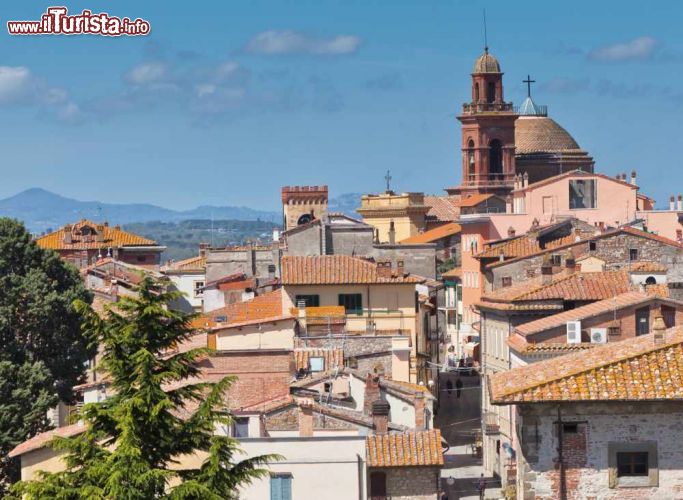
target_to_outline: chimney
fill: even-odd
[[[373,404],[380,399],[381,395],[380,390],[379,380],[380,380],[379,376],[370,373],[367,374],[365,389],[364,394],[364,404],[363,413],[367,415],[371,415]]]
[[[105,221],[104,224],[105,227],[109,227],[109,225],[108,221]]]
[[[64,243],[67,244],[71,244],[72,242],[72,230],[73,228],[71,224],[66,224],[64,227]]]
[[[386,400],[382,397],[374,402],[371,407],[373,424],[374,430],[376,434],[387,434],[388,429],[390,406]]]
[[[201,242],[199,244],[199,256],[201,257],[205,257],[207,252],[206,252],[210,245],[209,243]]]
[[[543,258],[543,261],[541,266],[542,284],[546,284],[551,282],[553,278],[552,262],[550,254],[546,254]]]
[[[104,225],[100,224],[96,226],[96,236],[95,238],[96,242],[103,242],[104,240]]]
[[[299,402],[299,437],[313,437],[313,414],[312,405],[311,401],[303,400]]]
[[[523,188],[526,188],[528,185],[528,173],[526,172],[524,172],[523,177]]]
[[[393,219],[391,222],[390,220],[390,225],[388,235],[390,244],[395,244],[396,235],[395,234],[395,225]]]
[[[576,262],[574,254],[572,250],[573,249],[568,249],[565,255],[565,267],[566,265],[567,274],[573,274],[576,270]]]
[[[675,198],[672,194],[672,196],[670,196],[669,205],[669,210],[674,211],[675,209]]]
[[[415,431],[422,431],[426,429],[425,416],[425,398],[424,393],[420,392],[416,392],[414,399],[415,423]]]
[[[397,262],[397,266],[396,271],[397,277],[403,277],[405,274],[404,260],[398,260]]]
[[[632,170],[631,173],[631,183],[632,185],[636,185],[637,184],[636,180],[637,180],[636,174],[636,170]]]
[[[666,326],[660,311],[658,311],[653,323],[652,331],[653,335],[653,340],[655,344],[665,343],[666,339]]]
[[[506,198],[506,213],[510,214],[513,213],[513,203],[512,196],[508,195]]]
[[[516,233],[516,230],[511,226],[510,226],[507,231],[507,234],[509,238],[515,237]]]
[[[679,194],[677,198],[677,211],[683,211],[683,195]]]
[[[391,261],[379,261],[377,264],[377,275],[379,278],[383,278],[387,279],[391,278]]]

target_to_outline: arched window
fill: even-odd
[[[487,102],[492,104],[495,100],[496,96],[496,87],[495,82],[488,82],[487,87]]]
[[[468,167],[468,174],[472,177],[475,173],[475,160],[474,141],[470,139],[468,143],[467,159]]]
[[[474,99],[475,103],[478,103],[480,98],[480,95],[479,84],[477,81],[474,85]]]
[[[297,221],[297,224],[300,225],[306,224],[312,221],[313,219],[313,215],[311,214],[302,214]]]
[[[498,139],[493,139],[489,144],[489,176],[493,178],[499,176],[503,174],[502,144]]]
[[[648,285],[655,285],[657,282],[655,277],[651,276],[650,276],[646,279],[645,284]]]

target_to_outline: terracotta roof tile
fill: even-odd
[[[379,434],[368,436],[366,440],[367,467],[399,467],[430,466],[442,466],[444,462],[441,444],[441,431],[436,429],[425,431],[412,431],[400,433]]]
[[[36,239],[36,243],[41,247],[56,250],[81,249],[99,249],[105,247],[138,246],[158,246],[155,241],[124,231],[118,226],[113,227],[83,219],[71,227],[72,243],[64,243],[65,230],[67,226],[63,227],[56,231]],[[80,234],[85,226],[97,233],[103,232],[102,241],[97,241],[96,236],[86,236]]]
[[[555,248],[567,244],[576,242],[576,235],[572,234],[563,236],[549,241],[545,243],[545,248],[542,250],[536,237],[525,234],[490,246],[475,256],[477,258],[500,258],[501,253],[507,259],[511,259],[531,255],[543,250]]]
[[[640,262],[635,262],[630,265],[630,271],[638,273],[640,272],[647,273],[663,273],[667,271],[667,266],[663,264],[655,262],[650,262],[642,261]]]
[[[459,207],[463,207],[467,208],[474,207],[486,201],[495,196],[494,194],[483,194],[473,194],[464,198],[459,199],[454,202],[455,206]]]
[[[604,345],[558,358],[546,360],[523,367],[495,374],[489,379],[492,404],[503,404],[574,401],[636,401],[683,400],[683,328],[679,326],[666,331],[663,341],[655,341],[654,333]]]
[[[420,234],[404,239],[398,243],[404,244],[427,243],[431,243],[446,237],[461,233],[461,226],[456,223],[448,223]]]
[[[424,204],[430,208],[426,215],[428,220],[434,220],[444,222],[451,222],[459,219],[460,213],[459,207],[454,203],[457,201],[454,197],[444,196],[424,196]]]
[[[462,268],[460,267],[455,267],[441,274],[441,277],[446,279],[449,278],[460,278],[462,274]]]
[[[580,150],[579,146],[569,133],[562,127],[549,117],[531,116],[520,116],[515,123],[515,140],[516,154],[521,154],[539,152],[558,152],[572,150]]]
[[[342,348],[295,348],[294,353],[296,368],[297,370],[310,368],[309,363],[310,358],[315,357],[322,357],[324,360],[324,370],[330,370],[344,367],[344,353]]]
[[[29,452],[45,447],[51,442],[54,437],[71,437],[86,431],[86,427],[81,423],[74,424],[62,427],[41,433],[16,446],[8,455],[10,457],[16,457]]]
[[[282,297],[282,290],[278,289],[255,297],[247,301],[235,303],[222,308],[205,313],[212,325],[212,329],[219,330],[247,325],[293,318],[291,314],[283,310]],[[226,321],[219,321],[220,317],[225,317]]]
[[[409,275],[397,276],[392,274],[392,277],[383,278],[379,276],[377,263],[360,258],[342,255],[327,255],[310,257],[300,256],[286,256],[282,258],[281,281],[283,285],[306,285],[353,284],[389,284],[402,283],[411,284],[422,283],[421,279]]]
[[[204,271],[206,267],[206,256],[195,256],[190,258],[175,262],[169,266],[169,270],[184,271]]]

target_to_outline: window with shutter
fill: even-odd
[[[292,478],[291,474],[276,474],[270,476],[270,500],[291,500],[291,484]]]

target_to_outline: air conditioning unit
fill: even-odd
[[[566,323],[567,337],[567,344],[576,344],[581,343],[581,321],[570,321]]]
[[[590,334],[591,343],[607,343],[607,328],[592,328]]]

